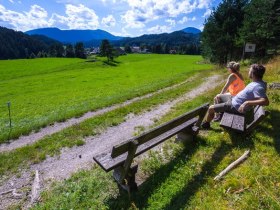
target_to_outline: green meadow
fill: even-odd
[[[57,58],[28,59],[20,60],[10,60],[0,61],[0,143],[29,133],[33,130],[37,130],[43,127],[59,121],[63,121],[72,117],[80,116],[85,112],[94,110],[131,99],[183,81],[196,72],[203,70],[212,69],[211,65],[199,63],[203,59],[199,56],[167,55],[147,55],[130,55],[117,58],[115,62],[108,66],[102,59],[92,60]],[[11,111],[12,129],[10,129],[7,102],[11,102]]]
[[[144,181],[139,187],[139,191],[132,193],[120,192],[112,177],[112,172],[106,173],[96,165],[90,170],[83,170],[72,175],[69,179],[54,183],[50,188],[44,189],[39,203],[35,205],[33,209],[168,209],[280,209],[280,177],[279,173],[280,163],[280,138],[279,134],[280,92],[276,89],[268,89],[270,104],[266,109],[270,111],[270,115],[255,129],[251,136],[245,138],[233,132],[227,132],[220,127],[218,123],[213,123],[210,131],[201,131],[195,142],[191,142],[186,146],[179,144],[175,144],[173,138],[164,143],[161,151],[149,151],[144,159],[139,163],[138,179]],[[140,114],[147,110],[153,109],[157,105],[176,98],[202,84],[205,78],[215,74],[227,75],[227,71],[223,69],[207,70],[213,68],[211,66],[195,64],[201,58],[189,56],[166,56],[165,59],[177,60],[182,58],[181,63],[190,58],[196,61],[192,61],[198,68],[170,73],[165,77],[159,73],[160,69],[155,70],[162,81],[152,78],[159,83],[134,95],[141,95],[184,80],[191,75],[196,75],[196,79],[166,91],[158,93],[149,98],[143,99],[95,117],[46,137],[31,145],[27,145],[10,152],[4,152],[0,154],[0,175],[5,178],[13,174],[20,176],[20,171],[35,163],[42,162],[48,156],[59,155],[61,148],[84,145],[84,137],[98,134],[107,128],[124,122],[129,113]],[[116,66],[107,66],[102,61],[94,62],[85,62],[81,60],[65,59],[64,70],[74,65],[79,66],[95,65],[99,71],[120,72],[127,65],[136,65],[141,63],[141,56],[151,62],[161,62],[162,68],[168,65],[171,61],[165,63],[159,55],[134,55],[126,57],[119,57]],[[152,127],[172,119],[204,103],[212,101],[214,96],[221,90],[222,84],[215,89],[208,91],[190,101],[186,101],[178,104],[168,113],[156,122]],[[220,181],[212,180],[218,173],[249,149],[251,150],[251,155],[246,161],[230,172]],[[280,56],[266,65],[267,69],[264,80],[270,83],[279,81]],[[248,83],[248,66],[242,66],[242,73]],[[22,209],[22,203],[15,203],[9,209]],[[61,66],[56,69],[48,69],[53,73],[58,73]],[[116,103],[126,99],[126,98],[116,98]],[[180,65],[182,69],[188,67],[181,64],[175,64],[172,66]],[[22,78],[29,77],[27,71]],[[53,59],[53,65],[57,61],[62,59]],[[134,97],[128,93],[127,98]],[[147,64],[147,69],[153,69]],[[135,70],[139,76],[142,73]],[[143,85],[146,83],[139,78]],[[132,68],[128,68],[129,73]]]
[[[210,131],[201,131],[196,140],[187,145],[175,144],[173,138],[164,143],[161,151],[149,151],[148,156],[141,161],[137,177],[144,182],[139,187],[138,192],[130,193],[119,191],[117,186],[112,177],[112,172],[106,173],[98,166],[94,166],[92,170],[78,172],[69,179],[56,183],[49,189],[42,193],[41,200],[33,209],[133,209],[206,209],[280,209],[280,176],[279,172],[280,164],[280,137],[279,133],[280,121],[280,92],[276,89],[268,89],[268,96],[271,104],[265,108],[270,111],[270,115],[257,127],[251,135],[246,138],[234,132],[228,132],[222,129],[218,123],[213,123]],[[222,85],[214,90],[209,91],[203,95],[197,97],[191,101],[180,103],[154,125],[160,124],[213,99],[216,94],[222,87]],[[249,148],[251,152],[250,157],[243,163],[227,174],[219,181],[213,180],[216,175],[244,153]],[[270,83],[279,81],[280,57],[266,65],[267,69],[264,80]],[[247,66],[241,69],[247,83],[249,82]],[[218,74],[222,71],[213,71]],[[19,207],[14,205],[14,209]]]

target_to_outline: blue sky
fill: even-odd
[[[203,22],[209,15],[213,7],[216,7],[221,0],[89,0],[26,0],[0,0],[0,25],[9,28],[21,31],[25,31],[38,28],[55,27],[62,29],[100,29],[105,30],[115,35],[124,36],[138,36],[144,34],[148,34],[170,32],[182,29],[188,27],[195,27],[203,30]]]

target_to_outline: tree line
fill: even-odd
[[[74,46],[72,44],[68,44],[65,46],[61,43],[57,41],[41,35],[36,35],[30,36],[21,32],[18,32],[11,29],[8,29],[4,27],[0,27],[0,59],[15,59],[24,58],[47,57],[71,57],[86,58],[83,42],[77,42]]]
[[[138,46],[142,49],[146,49],[148,51],[152,53],[163,54],[169,54],[170,50],[179,54],[200,54],[200,34],[195,34],[187,33],[183,31],[176,31],[171,33],[155,34],[143,35],[139,37],[121,39],[123,40],[112,41],[113,46],[125,46],[126,49],[128,49],[127,53],[129,53],[129,47],[134,46]]]
[[[212,12],[208,19],[206,20],[202,34],[202,55],[212,62],[223,64],[230,60],[239,60],[244,56],[248,56],[248,54],[244,54],[244,47],[246,43],[251,43],[256,44],[256,49],[254,53],[249,56],[257,59],[267,57],[270,51],[276,53],[280,42],[280,0],[223,0]]]
[[[200,45],[196,43],[191,43],[178,45],[172,46],[174,45],[169,45],[165,43],[161,43],[161,44],[150,45],[142,44],[140,46],[141,51],[145,50],[148,52],[158,54],[172,54],[170,53],[178,54],[197,55],[199,55],[201,50]],[[127,53],[132,53],[131,48],[130,46],[126,44],[125,47],[126,54]]]

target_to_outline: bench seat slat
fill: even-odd
[[[223,115],[222,119],[220,123],[221,126],[226,127],[231,127],[232,125],[233,118],[233,114],[227,113],[225,112]]]
[[[189,120],[182,124],[150,140],[139,146],[138,147],[135,156],[136,157],[153,147],[159,144],[169,138],[180,132],[186,128],[196,123],[198,119],[199,118],[194,118],[190,120]],[[102,153],[95,156],[92,158],[107,172],[113,169],[122,164],[123,164],[126,159],[127,155],[127,153],[121,155],[115,158],[111,158],[111,151],[107,151],[107,152]]]
[[[202,111],[202,113],[208,109],[209,104],[207,103],[197,108],[178,117],[172,120],[154,128],[138,136],[133,138],[114,146],[113,148],[113,152],[111,154],[114,159],[116,157],[127,152],[129,148],[129,146],[128,142],[135,140],[139,141],[138,142],[138,146],[145,143],[151,139],[155,138],[155,137],[160,135],[168,130],[170,130],[180,125],[190,119],[194,118],[200,114]]]
[[[238,131],[244,132],[245,128],[245,117],[240,115],[234,115],[232,125],[232,129],[234,129]]]
[[[225,112],[220,123],[220,126],[226,128],[232,129],[238,132],[248,134],[265,118],[269,113],[268,111],[264,110],[264,108],[263,107],[258,105],[254,109],[254,120],[250,123],[248,125],[248,119],[246,119],[245,115],[236,114],[228,113]]]

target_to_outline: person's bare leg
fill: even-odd
[[[216,95],[216,97],[214,99],[214,105],[220,103],[220,94]],[[214,113],[214,117],[212,118],[219,118],[220,113]]]
[[[215,106],[211,105],[208,110],[207,117],[206,118],[206,122],[211,122],[213,119],[215,114],[214,107]]]

